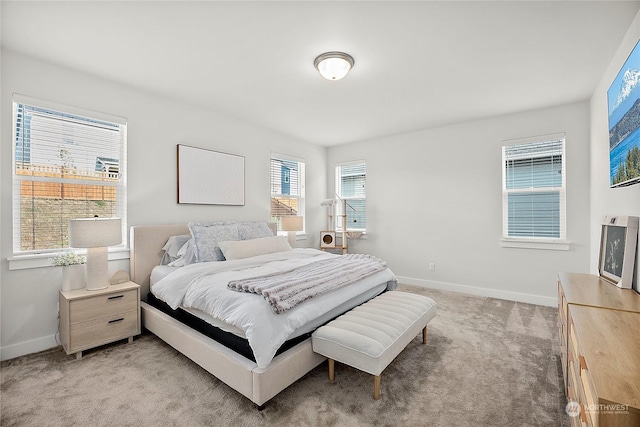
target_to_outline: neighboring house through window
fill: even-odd
[[[366,165],[365,161],[357,161],[355,162],[344,163],[336,165],[335,191],[337,196],[341,199],[346,201],[347,231],[366,231]],[[342,215],[342,203],[338,201],[336,212],[336,230],[342,231],[342,223],[340,215]]]
[[[271,158],[270,171],[271,202],[270,211],[271,221],[277,222],[279,231],[281,223],[280,219],[284,216],[300,216],[304,218],[305,214],[305,165],[304,161],[281,155],[273,154]]]
[[[15,95],[13,105],[14,151],[13,174],[13,249],[15,254],[39,252],[52,252],[68,247],[68,221],[72,218],[95,217],[118,217],[122,219],[123,242],[126,242],[126,119],[54,104]]]
[[[565,145],[564,134],[560,134],[512,141],[506,141],[503,147],[502,161],[503,221],[503,241],[525,241],[547,243],[566,242],[566,190]]]

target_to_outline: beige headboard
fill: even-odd
[[[131,280],[141,286],[141,290],[140,294],[142,299],[146,300],[150,285],[150,277],[152,269],[159,264],[163,254],[162,249],[170,236],[187,234],[191,233],[186,223],[180,224],[140,225],[132,226],[130,230],[130,274]],[[275,223],[267,222],[274,234],[277,234],[277,227]]]

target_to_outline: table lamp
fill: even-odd
[[[96,218],[78,218],[69,220],[69,246],[75,248],[87,248],[86,273],[87,284],[85,288],[89,291],[103,289],[107,287],[109,283],[108,276],[108,246],[119,245],[122,241],[121,218]]]
[[[303,216],[281,216],[281,231],[287,231],[288,235],[288,241],[291,247],[294,248],[296,247],[296,232],[303,230]]]

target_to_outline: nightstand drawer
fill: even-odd
[[[99,295],[91,297],[75,300],[70,302],[70,310],[69,317],[71,325],[102,318],[106,316],[113,316],[114,313],[122,313],[136,310],[138,303],[138,291],[134,289],[119,292]]]
[[[117,314],[87,322],[77,323],[70,326],[70,348],[75,349],[82,349],[96,346],[104,343],[108,343],[121,338],[125,338],[138,334],[138,314],[135,305],[133,311]]]

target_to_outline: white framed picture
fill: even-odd
[[[178,191],[177,198],[178,204],[205,204],[241,206],[245,205],[244,156],[225,153],[178,144],[177,149]]]

